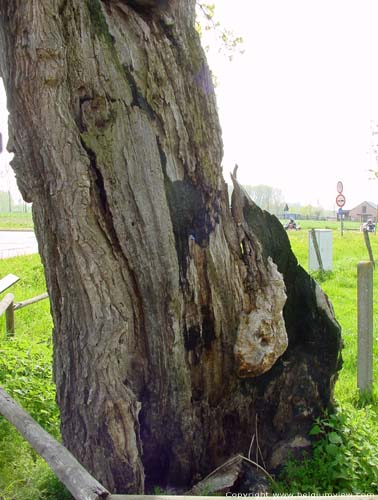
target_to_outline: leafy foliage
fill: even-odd
[[[350,406],[346,406],[334,415],[330,415],[316,421],[310,433],[316,440],[314,444],[312,458],[299,462],[291,460],[286,465],[282,471],[276,492],[311,494],[378,494],[378,457],[376,453],[376,446],[371,437],[378,435],[377,415],[374,409],[369,406],[360,410]]]
[[[196,28],[201,37],[204,33],[204,32],[212,30],[215,34],[219,45],[218,51],[227,56],[229,60],[232,60],[235,52],[243,53],[245,51],[242,49],[243,43],[243,38],[237,35],[231,30],[226,27],[221,25],[219,21],[216,20],[216,11],[215,4],[210,4],[197,0],[197,11]],[[209,50],[209,45],[205,45],[205,50]]]
[[[372,175],[372,180],[376,180],[378,177],[378,145],[377,141],[378,131],[378,124],[373,122],[371,122],[371,134],[372,136],[371,151],[374,156],[375,164],[375,168],[369,169],[370,174]]]
[[[27,412],[46,430],[58,437],[59,421],[59,416],[55,400],[55,387],[52,381],[51,364],[51,349],[48,341],[41,341],[38,346],[31,344],[27,339],[14,337],[9,339],[0,346],[0,384],[11,396],[19,401]]]
[[[253,186],[247,185],[243,186],[254,202],[261,208],[271,213],[278,214],[282,214],[284,205],[284,197],[282,191],[276,188],[266,185],[257,185]]]

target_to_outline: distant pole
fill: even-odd
[[[343,183],[340,181],[338,181],[337,186],[337,190],[338,194],[336,198],[336,203],[338,207],[340,207],[338,212],[340,217],[340,222],[341,236],[343,236],[343,212],[342,208],[345,204],[345,197],[343,194]]]
[[[368,261],[358,262],[357,271],[357,277],[358,281],[357,285],[358,299],[358,345],[357,368],[357,383],[360,393],[367,392],[371,392],[373,381],[373,264]]]

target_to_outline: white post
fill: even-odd
[[[357,273],[358,283],[358,348],[357,371],[357,383],[360,393],[367,392],[371,392],[373,381],[373,266],[372,262],[365,261],[358,263]]]

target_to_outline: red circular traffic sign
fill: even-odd
[[[346,200],[344,195],[340,193],[336,198],[336,203],[339,207],[343,207],[345,204]]]
[[[337,186],[337,191],[338,193],[342,193],[343,189],[343,183],[340,181],[338,181]]]

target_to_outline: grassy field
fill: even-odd
[[[30,212],[13,212],[11,213],[0,213],[0,230],[4,229],[9,230],[9,229],[18,230],[33,229],[33,225],[32,216]]]
[[[378,441],[378,403],[377,390],[375,386],[372,395],[360,395],[357,386],[357,265],[359,261],[370,260],[362,232],[345,230],[342,237],[338,223],[332,234],[333,246],[333,269],[322,277],[317,273],[312,273],[331,300],[338,320],[341,325],[344,344],[343,353],[343,367],[339,375],[335,390],[335,399],[337,406],[337,415],[330,417],[326,417],[314,427],[313,434],[321,438],[315,448],[313,459],[300,465],[293,462],[289,464],[281,478],[277,492],[296,493],[329,493],[378,494],[378,462],[375,445]],[[302,230],[289,233],[293,250],[302,266],[308,271],[308,230]],[[377,323],[374,327],[374,374],[378,373],[377,341],[378,336]],[[374,258],[378,258],[378,235],[371,233],[370,238]],[[315,222],[306,227],[320,227]],[[374,270],[374,284],[378,272]],[[377,312],[375,303],[374,318]]]
[[[339,381],[336,387],[336,398],[345,401],[354,401],[357,396],[356,379],[355,375],[356,369],[357,343],[357,265],[359,261],[370,260],[362,233],[355,231],[344,232],[343,237],[338,230],[332,232],[333,270],[325,273],[323,277],[316,273],[312,273],[331,300],[338,320],[342,326],[342,331],[345,345],[343,351],[344,367],[340,375]],[[300,264],[308,271],[308,230],[289,232],[292,248]],[[370,237],[374,258],[378,258],[378,236],[371,232]],[[373,338],[378,338],[376,330]],[[374,274],[376,280],[376,270]]]
[[[59,438],[59,415],[55,400],[55,389],[52,379],[52,345],[51,338],[52,324],[48,300],[44,300],[15,312],[15,336],[6,338],[4,317],[0,318],[0,385],[8,392],[48,431]],[[38,456],[11,425],[0,416],[0,500],[63,500],[71,498],[42,459]],[[0,260],[0,278],[11,272],[20,277],[20,281],[9,290],[0,295],[0,299],[11,290],[15,297],[16,302],[31,298],[46,291],[45,281],[39,255],[31,255]]]
[[[337,318],[342,327],[344,343],[343,356],[344,362],[336,387],[335,395],[337,406],[337,415],[326,416],[315,423],[312,433],[317,439],[312,459],[300,463],[290,462],[278,479],[275,489],[277,493],[372,493],[378,494],[378,460],[376,450],[378,439],[378,396],[375,388],[372,396],[359,396],[356,381],[357,334],[357,263],[369,259],[363,236],[356,228],[347,229],[341,237],[338,223],[322,223],[306,221],[301,231],[289,233],[292,247],[301,265],[306,269],[308,265],[308,227],[327,227],[333,230],[333,270],[322,277],[317,273],[313,274],[332,301]],[[0,318],[0,384],[47,430],[59,438],[58,412],[54,399],[54,386],[52,382],[51,365],[52,348],[51,333],[52,326],[48,300],[30,306],[15,313],[16,335],[6,339],[4,318]],[[0,417],[0,500],[64,500],[70,497],[44,463],[5,420]],[[21,277],[20,282],[11,288],[17,302],[45,292],[45,283],[39,255],[0,260],[0,277],[10,272]],[[375,258],[378,256],[378,235],[371,234],[370,238]],[[377,374],[377,347],[374,341],[374,368]],[[378,338],[377,324],[374,331],[374,340]]]

